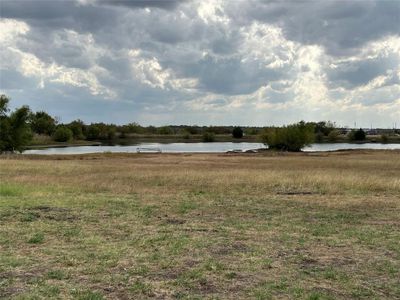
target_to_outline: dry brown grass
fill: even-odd
[[[322,299],[377,298],[400,298],[399,278],[400,258],[400,151],[350,151],[337,153],[291,154],[270,153],[261,155],[195,154],[172,155],[102,154],[67,156],[21,156],[0,159],[0,250],[4,254],[0,260],[0,296],[19,297],[100,299],[105,298],[217,298],[226,299],[249,298],[263,299],[276,298]]]

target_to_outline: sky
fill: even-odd
[[[165,1],[91,0],[0,0],[0,92],[11,98],[11,107],[29,105],[33,111],[44,110],[65,122],[80,119],[86,122],[104,122],[120,124],[135,122],[145,125],[162,125],[175,124],[263,126],[288,124],[302,120],[311,121],[330,120],[341,126],[391,128],[395,125],[400,128],[400,1],[305,1],[201,0]]]

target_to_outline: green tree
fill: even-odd
[[[28,122],[31,113],[28,106],[23,106],[17,109],[9,115],[7,115],[9,110],[8,107],[9,99],[6,95],[1,95],[0,98],[0,152],[10,151],[12,152],[17,151],[22,152],[32,139],[32,134],[30,126]]]
[[[328,121],[323,121],[316,123],[312,123],[315,125],[314,130],[316,134],[320,133],[324,135],[324,136],[328,136],[330,132],[334,130],[335,128],[335,126],[332,122]]]
[[[328,140],[331,142],[335,142],[337,141],[340,134],[340,132],[339,131],[335,129],[336,130],[332,130],[328,135]]]
[[[87,129],[87,133],[86,136],[88,140],[95,140],[100,138],[100,131],[101,133],[99,126],[98,126],[94,124],[90,124]]]
[[[214,142],[215,140],[215,136],[213,132],[204,132],[203,137],[203,142]]]
[[[34,132],[38,134],[43,134],[52,135],[54,132],[56,128],[57,123],[55,119],[45,112],[44,111],[40,111],[33,114],[32,113],[31,120],[31,127],[33,131]]]
[[[307,124],[302,121],[298,123],[286,126],[279,128],[272,128],[266,131],[262,137],[264,143],[267,144],[270,149],[275,149],[289,151],[300,151],[305,146],[311,144],[314,140],[314,126],[311,124]]]
[[[83,134],[85,126],[84,122],[78,119],[79,120],[72,121],[71,123],[67,124],[67,127],[72,131],[73,137],[73,138],[78,140],[83,139],[85,138],[84,133]]]
[[[135,123],[130,123],[126,125],[120,126],[119,129],[120,133],[125,135],[130,134],[137,134],[142,133],[144,132],[144,128],[137,123],[133,122]]]
[[[170,135],[174,133],[173,129],[169,126],[163,126],[158,128],[158,133],[164,135]]]
[[[3,95],[0,95],[0,117],[6,117],[9,110],[8,108],[9,98],[5,95],[1,94]]]
[[[365,140],[366,136],[366,134],[363,129],[359,128],[361,129],[356,130],[352,130],[349,134],[349,139],[352,141],[361,141]]]
[[[232,131],[232,136],[235,138],[242,138],[243,136],[243,131],[241,127],[234,127]]]
[[[389,139],[389,136],[386,134],[382,134],[381,137],[381,142],[384,143],[388,143]]]
[[[72,139],[73,134],[71,130],[68,127],[64,126],[59,126],[55,131],[53,137],[54,140],[58,142],[66,142]]]
[[[324,134],[320,131],[318,131],[315,135],[315,140],[318,142],[322,142],[324,138]]]

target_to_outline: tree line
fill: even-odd
[[[72,140],[105,141],[141,136],[162,136],[173,135],[185,139],[189,139],[195,136],[201,137],[204,142],[214,142],[217,135],[230,135],[237,140],[245,136],[257,136],[263,143],[267,144],[270,148],[289,151],[298,151],[306,145],[316,142],[336,142],[340,136],[346,135],[350,141],[364,141],[367,135],[363,129],[353,130],[349,132],[343,132],[343,129],[336,128],[334,123],[325,121],[317,122],[302,122],[282,127],[255,127],[221,126],[196,126],[176,125],[156,127],[152,126],[142,126],[137,123],[131,123],[123,125],[100,123],[85,124],[82,120],[76,120],[69,123],[61,123],[54,117],[43,111],[33,112],[26,105],[9,112],[9,98],[5,95],[0,95],[0,152],[8,152],[22,151],[30,144],[34,136],[46,136],[57,142],[67,142]],[[382,134],[382,141],[386,138]]]

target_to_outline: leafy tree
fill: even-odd
[[[264,143],[268,145],[270,149],[276,149],[288,151],[300,151],[305,146],[311,144],[314,140],[314,126],[311,124],[307,124],[302,121],[298,123],[286,126],[279,128],[273,128],[266,131],[262,138]]]
[[[8,107],[9,99],[6,95],[1,95],[0,98],[0,152],[9,151],[17,151],[22,152],[32,139],[32,134],[31,129],[28,122],[30,115],[30,110],[28,106],[23,106],[17,109],[8,116],[7,114],[9,110]]]
[[[363,129],[359,128],[361,129],[356,130],[352,130],[349,134],[349,139],[352,141],[361,141],[365,140],[366,136],[366,134]]]
[[[9,98],[5,95],[1,94],[3,95],[0,95],[0,117],[6,117],[9,110],[8,108]]]
[[[33,114],[32,113],[31,120],[31,126],[33,131],[38,134],[43,134],[52,135],[54,132],[56,128],[56,120],[44,111],[40,111]]]
[[[335,128],[334,124],[332,122],[328,121],[321,121],[316,123],[312,123],[310,124],[314,124],[314,130],[316,134],[320,133],[324,135],[324,136],[328,136],[330,132],[334,130]]]
[[[203,135],[203,142],[213,142],[215,141],[215,137],[214,133],[210,132],[205,132]]]
[[[116,135],[116,128],[112,126],[111,127],[107,129],[107,139],[110,140],[114,139]]]
[[[223,126],[209,126],[206,130],[207,132],[211,132],[215,134],[231,134],[232,132],[232,128],[227,127]]]
[[[87,129],[87,133],[86,136],[88,140],[95,140],[100,138],[100,130],[99,126],[98,126],[94,124],[90,124]]]
[[[157,128],[153,126],[150,126],[146,127],[146,133],[152,134],[156,134],[157,132]]]
[[[259,134],[259,129],[254,127],[249,127],[251,128],[247,128],[245,131],[246,135],[255,135]]]
[[[170,135],[174,133],[171,127],[167,126],[163,126],[159,128],[158,129],[158,133],[164,135]]]
[[[322,142],[324,138],[324,134],[320,131],[316,133],[315,136],[315,140],[318,142]]]
[[[198,126],[194,125],[196,126],[190,126],[186,127],[186,129],[189,133],[193,135],[198,134],[199,134],[200,130],[199,130]]]
[[[66,142],[72,139],[73,134],[71,130],[68,127],[64,126],[59,126],[55,131],[53,137],[54,140],[58,142]]]
[[[116,132],[116,128],[117,126],[113,124],[96,123],[92,124],[88,125],[86,129],[86,138],[89,140],[110,140],[114,138],[115,138]]]
[[[331,142],[336,142],[338,138],[340,133],[339,131],[335,129],[336,130],[332,130],[328,135],[328,140]]]
[[[85,125],[84,122],[78,119],[79,120],[72,121],[71,123],[67,124],[67,126],[72,132],[73,138],[78,140],[80,139],[84,139],[85,137],[83,132],[84,132]]]
[[[181,135],[183,139],[190,139],[191,137],[190,132],[185,129],[181,131]]]
[[[232,131],[232,136],[235,138],[242,138],[243,136],[243,131],[241,127],[234,127]]]
[[[144,132],[144,128],[137,123],[130,123],[126,125],[124,125],[119,127],[119,131],[125,136],[129,133],[139,134]]]

